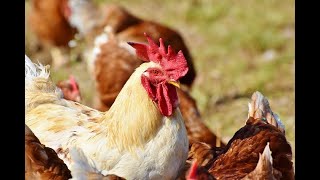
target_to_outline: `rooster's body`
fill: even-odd
[[[138,67],[124,86],[111,108],[106,112],[102,112],[92,109],[81,104],[63,99],[61,93],[49,79],[45,67],[41,66],[36,67],[31,61],[26,58],[26,123],[38,136],[41,142],[55,150],[71,170],[73,169],[73,159],[69,152],[74,147],[81,149],[88,160],[90,168],[105,175],[109,174],[113,174],[126,179],[175,179],[179,171],[184,165],[188,151],[188,143],[187,134],[179,108],[177,108],[176,92],[173,85],[165,84],[158,86],[154,85],[151,76],[155,69],[161,69],[163,65],[153,62],[147,62]],[[132,43],[132,46],[137,46],[137,51],[143,51],[142,45]],[[160,87],[159,95],[151,89]],[[183,72],[179,70],[179,77],[187,71],[183,68]],[[178,53],[177,58],[182,59],[181,54]],[[154,94],[158,98],[150,99]],[[167,56],[172,55],[170,49]],[[172,78],[177,79],[176,74]],[[150,81],[151,84],[145,84]],[[164,95],[164,100],[161,95]]]

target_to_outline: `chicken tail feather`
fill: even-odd
[[[32,109],[40,104],[49,103],[58,103],[60,99],[64,98],[63,97],[63,94],[60,88],[57,87],[49,78],[50,74],[49,70],[50,66],[45,66],[38,62],[37,64],[32,62],[25,54],[25,108],[26,112]]]
[[[30,60],[28,56],[25,55],[25,75],[26,85],[31,82],[34,78],[38,77],[42,77],[48,79],[50,74],[49,70],[48,72],[49,66],[43,66],[41,63],[35,64]]]
[[[260,153],[259,156],[259,160],[255,169],[251,172],[245,177],[243,178],[244,180],[255,179],[261,179],[263,176],[263,179],[267,177],[271,180],[276,179],[274,175],[275,175],[273,169],[274,171],[273,165],[272,167],[273,160],[270,149],[269,144],[269,142],[268,142],[263,151],[262,156]]]
[[[284,125],[277,114],[273,113],[271,109],[268,101],[266,97],[265,97],[258,91],[254,92],[251,99],[252,100],[250,104],[249,102],[249,110],[248,117],[251,117],[255,119],[261,119],[266,122],[273,125],[278,128],[281,132],[285,133],[285,127]]]

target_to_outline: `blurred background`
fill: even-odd
[[[294,156],[295,152],[295,96],[294,91],[295,77],[295,6],[293,0],[244,0],[240,1],[232,0],[225,1],[213,0],[186,0],[182,1],[162,0],[124,0],[120,1],[114,0],[96,0],[96,4],[115,3],[120,4],[133,14],[143,19],[156,21],[174,29],[181,34],[192,55],[197,75],[190,94],[195,98],[202,117],[209,128],[227,142],[239,128],[243,126],[247,117],[248,109],[248,103],[254,91],[259,91],[267,97],[273,111],[278,114],[286,128],[286,136],[292,146]],[[71,61],[67,65],[52,69],[51,74],[53,80],[57,82],[68,78],[70,74],[74,75],[78,81],[82,97],[82,103],[92,107],[93,100],[93,84],[87,71],[86,64],[78,61],[78,53],[83,50],[84,46],[77,46],[72,49],[68,57]],[[26,37],[25,52],[30,58],[46,64],[52,64],[51,54],[47,51],[43,51],[26,20]],[[30,1],[26,0],[26,18],[30,9]]]

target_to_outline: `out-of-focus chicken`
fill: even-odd
[[[67,5],[67,0],[45,0],[47,1],[39,0],[30,0],[31,8],[28,13],[27,24],[32,31],[43,45],[64,46],[68,46],[68,42],[74,38],[74,34],[76,33],[76,29],[72,27],[66,19],[70,15],[70,10]]]
[[[63,96],[65,99],[73,101],[80,102],[81,100],[81,95],[78,83],[77,82],[73,75],[70,75],[69,79],[67,80],[62,80],[58,82],[57,83],[56,85],[62,90]]]
[[[212,175],[217,179],[241,179],[243,178],[250,179],[254,174],[264,176],[262,179],[274,178],[277,179],[294,179],[294,175],[292,159],[292,151],[290,145],[286,139],[283,125],[277,115],[273,113],[266,98],[259,92],[255,92],[252,96],[252,101],[249,105],[249,114],[245,126],[238,130],[228,144],[217,152],[214,150],[212,154],[208,153],[213,148],[206,148],[204,155],[192,154],[190,159],[208,163],[204,163],[204,166],[208,171]],[[268,155],[269,147],[272,154],[272,159]],[[273,168],[270,168],[270,164],[264,164],[266,163],[271,163]],[[199,145],[194,143],[193,146]]]
[[[99,48],[94,50],[101,52],[96,56],[96,60],[88,65],[92,67],[95,79],[96,92],[97,94],[94,104],[95,108],[101,111],[106,111],[111,107],[122,88],[136,68],[140,65],[143,61],[138,58],[135,54],[134,49],[126,43],[118,40],[112,33],[108,33],[108,37],[108,41]],[[107,37],[101,36],[103,40]]]
[[[147,42],[143,34],[146,33],[150,35],[154,39],[162,38],[166,46],[170,44],[174,51],[182,50],[187,61],[189,69],[188,73],[183,77],[181,78],[180,82],[190,88],[196,76],[196,72],[193,64],[191,55],[180,33],[173,29],[156,22],[145,20],[135,16],[125,9],[125,8],[115,4],[109,4],[99,7],[91,0],[69,0],[68,4],[71,10],[71,14],[69,17],[70,24],[77,28],[81,35],[87,37],[87,41],[93,45],[97,36],[108,36],[102,34],[105,27],[111,28],[118,38],[124,42],[132,41],[135,42]],[[97,60],[93,57],[86,58],[86,61],[89,61],[89,64],[95,64],[92,62]],[[96,48],[100,48],[103,43],[98,43]],[[96,70],[89,66],[89,71],[92,72]],[[96,53],[89,50],[88,54]],[[119,83],[111,80],[112,84]],[[100,50],[101,53],[104,50]]]
[[[71,172],[64,163],[58,156],[54,150],[40,143],[39,139],[37,138],[27,125],[25,125],[25,180],[43,179],[62,180],[66,180],[71,178]]]
[[[67,18],[70,14],[70,10],[67,5],[68,0],[30,0],[30,8],[27,14],[26,25],[30,30],[40,44],[41,49],[46,52],[50,52],[52,57],[52,66],[56,68],[64,64],[69,60],[67,56],[69,47],[68,46],[69,41],[73,39],[76,32],[76,29],[71,26],[67,20]]]
[[[137,43],[128,43],[136,49],[138,56],[146,62],[140,65],[133,73],[124,86],[111,107],[107,112],[101,112],[75,102],[63,99],[61,91],[53,84],[45,67],[34,64],[26,57],[25,62],[26,70],[25,83],[26,123],[38,136],[43,143],[56,151],[59,156],[67,165],[69,169],[73,169],[72,158],[69,152],[72,147],[80,148],[88,160],[90,167],[94,168],[104,176],[112,174],[127,179],[175,179],[186,162],[189,146],[186,129],[179,108],[179,102],[175,86],[179,86],[177,81],[188,72],[188,67],[182,52],[175,53],[169,46],[167,50],[160,38],[160,48],[147,36],[149,45]]]
[[[203,142],[209,144],[214,147],[221,147],[225,146],[225,143],[221,141],[221,139],[216,135],[207,127],[202,119],[195,100],[187,91],[182,89],[178,89],[178,95],[180,102],[180,110],[184,119],[185,125],[188,133],[188,137],[190,146],[195,142]]]

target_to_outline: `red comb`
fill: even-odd
[[[167,51],[167,53],[162,38],[159,39],[160,44],[160,48],[151,38],[151,37],[144,33],[148,41],[149,45],[145,44],[132,42],[128,42],[129,45],[136,49],[136,53],[138,57],[145,61],[149,62],[150,61],[160,64],[163,69],[167,72],[168,76],[172,79],[177,80],[181,77],[182,77],[187,73],[188,69],[187,61],[186,60],[181,50],[176,54],[169,44]]]
[[[74,90],[78,90],[78,87],[75,79],[73,75],[70,75],[69,78],[70,83],[72,87]]]
[[[197,173],[198,165],[196,161],[194,161],[191,166],[188,174],[186,178],[188,180],[196,180],[197,178]]]

